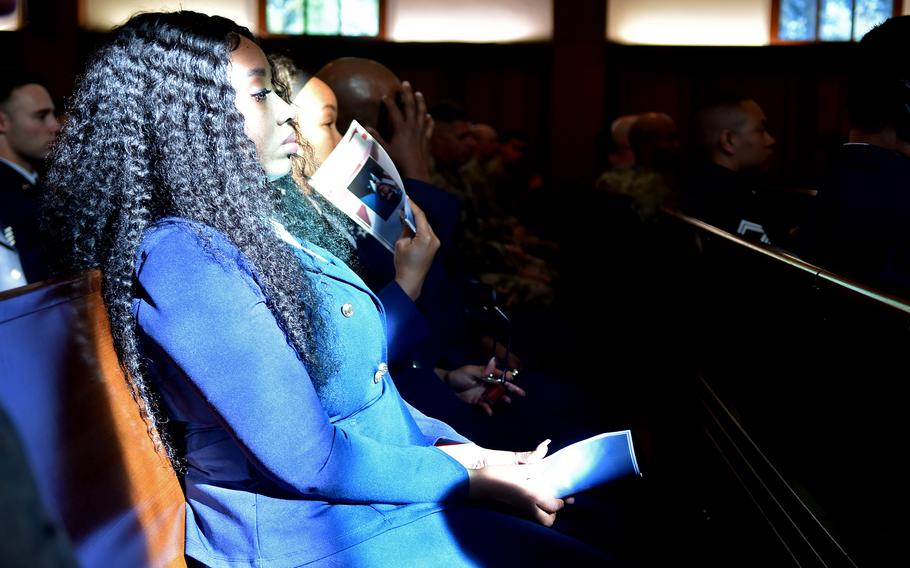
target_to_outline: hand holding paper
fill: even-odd
[[[570,496],[599,485],[633,475],[640,475],[631,440],[631,432],[629,430],[598,435],[569,446],[545,458],[549,440],[542,442],[535,451],[521,453],[492,451],[470,444],[451,445],[438,448],[447,453],[469,470],[471,498],[496,501],[510,506],[521,514],[549,527],[553,524],[557,512],[572,501]]]
[[[395,244],[394,261],[396,272],[395,280],[399,285],[412,300],[416,301],[420,294],[424,280],[437,251],[440,246],[440,242],[429,225],[423,212],[413,202],[411,205],[416,225],[416,232],[406,227]]]
[[[535,464],[503,465],[488,466],[478,469],[469,469],[470,493],[472,498],[495,501],[509,506],[522,515],[546,526],[551,526],[555,521],[556,513],[565,506],[565,500],[554,497],[542,486],[528,477],[540,463]]]
[[[394,252],[395,244],[405,226],[417,233],[414,216],[404,189],[404,184],[392,160],[379,143],[356,121],[352,122],[342,140],[310,179],[310,185],[336,207],[380,241],[388,250]]]
[[[545,458],[537,466],[537,472],[533,480],[545,487],[556,497],[565,497],[621,478],[640,475],[629,429],[624,431],[601,434],[568,446]]]

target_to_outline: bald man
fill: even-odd
[[[337,126],[342,133],[346,131],[351,121],[356,120],[382,142],[403,178],[406,192],[423,210],[434,231],[443,243],[439,256],[444,256],[460,215],[458,201],[430,183],[429,160],[429,140],[434,128],[434,121],[426,112],[426,105],[423,95],[418,91],[414,91],[408,81],[402,81],[389,69],[377,61],[354,57],[344,57],[329,62],[315,74],[333,91],[338,103]]]
[[[613,149],[608,156],[608,162],[611,169],[626,169],[632,167],[635,163],[635,156],[630,143],[630,134],[632,127],[640,115],[635,114],[620,116],[611,123],[610,131]]]
[[[419,129],[419,113],[426,113],[423,97],[381,63],[364,58],[346,57],[331,61],[315,74],[331,88],[338,100],[338,128],[344,132],[352,120],[356,120],[383,140],[404,181],[407,194],[421,207],[442,244],[428,273],[418,304],[427,315],[432,327],[432,340],[426,342],[423,349],[404,365],[393,363],[396,382],[400,390],[412,404],[459,424],[460,431],[476,433],[470,426],[472,421],[461,403],[440,408],[437,403],[448,400],[437,391],[448,391],[448,386],[428,384],[424,381],[427,369],[433,369],[441,359],[458,362],[455,367],[468,360],[461,348],[451,346],[461,343],[466,332],[463,315],[464,305],[460,290],[462,277],[450,274],[443,262],[452,249],[453,236],[460,214],[460,204],[455,197],[428,182],[427,147],[431,129]],[[360,260],[369,267],[377,265],[374,259]],[[378,252],[366,256],[380,256]]]
[[[748,239],[770,244],[774,225],[773,214],[766,202],[757,174],[766,170],[773,152],[775,141],[767,129],[765,116],[760,106],[753,100],[746,98],[731,98],[710,105],[699,112],[696,122],[699,160],[684,188],[682,207],[684,212],[719,228]]]
[[[633,153],[634,162],[644,168],[655,171],[664,172],[675,166],[678,157],[679,145],[677,128],[674,119],[665,113],[649,112],[637,116],[629,127],[628,138],[629,146]]]
[[[666,113],[650,112],[638,115],[628,115],[614,122],[618,130],[629,130],[618,134],[624,137],[631,156],[624,163],[628,166],[612,168],[601,175],[595,184],[598,190],[623,198],[642,221],[654,220],[659,208],[667,203],[672,194],[671,188],[678,160],[679,148],[678,136],[675,121]]]
[[[317,72],[316,76],[326,83],[334,92],[340,104],[337,124],[341,132],[346,131],[351,121],[355,119],[363,125],[377,129],[386,140],[391,139],[393,134],[389,128],[387,112],[382,102],[383,96],[393,100],[398,99],[401,88],[401,81],[392,71],[382,64],[373,60],[355,57],[343,57],[330,62]]]
[[[464,276],[445,267],[441,261],[451,249],[452,237],[460,212],[459,202],[454,196],[411,175],[406,156],[392,151],[406,148],[408,144],[395,145],[399,140],[415,142],[416,130],[408,126],[407,111],[396,116],[396,109],[403,112],[407,98],[423,99],[385,66],[369,59],[347,57],[332,61],[316,73],[335,93],[338,103],[338,127],[343,133],[352,119],[373,130],[383,139],[404,180],[406,192],[424,211],[442,245],[428,274],[418,303],[432,326],[432,337],[407,365],[396,363],[392,371],[398,389],[409,403],[428,414],[444,420],[476,442],[492,446],[519,444],[527,439],[536,439],[545,429],[555,441],[580,438],[572,425],[553,431],[554,421],[545,419],[552,405],[542,410],[536,405],[514,404],[508,410],[499,406],[491,418],[451,396],[450,387],[433,377],[432,369],[443,361],[451,368],[475,361],[477,337],[464,324],[465,305],[461,290]],[[552,393],[554,387],[533,371],[523,372],[522,383],[528,385],[541,400],[575,400],[572,396]],[[441,119],[451,118],[442,112]],[[473,135],[469,147],[473,151]]]

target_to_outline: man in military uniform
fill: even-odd
[[[10,74],[0,80],[0,231],[3,235],[5,252],[15,251],[18,255],[24,277],[22,283],[40,281],[50,275],[42,236],[39,229],[41,195],[43,188],[39,181],[37,168],[41,166],[60,128],[52,99],[46,88],[35,78],[26,74]]]

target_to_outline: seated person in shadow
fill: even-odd
[[[417,302],[427,317],[411,322],[411,327],[389,352],[389,363],[399,389],[419,408],[452,422],[460,432],[489,441],[505,441],[501,438],[491,439],[489,432],[502,432],[483,421],[483,417],[464,403],[479,408],[490,416],[497,401],[511,402],[510,395],[525,396],[525,391],[510,381],[501,386],[507,391],[501,399],[494,400],[485,395],[490,384],[480,379],[493,372],[489,365],[471,364],[469,357],[456,348],[445,348],[444,352],[460,354],[440,357],[433,341],[443,342],[444,338],[432,333],[430,328],[442,327],[452,334],[463,318],[459,295],[449,296],[452,285],[437,258],[432,266]],[[395,262],[387,249],[308,187],[305,172],[313,170],[306,159],[296,175],[278,179],[275,184],[283,190],[285,207],[296,212],[295,217],[324,225],[322,233],[333,235],[351,248],[357,269],[372,289],[381,289],[395,278]],[[304,75],[288,57],[272,56],[279,77],[283,77],[291,87],[289,95],[295,108],[298,127],[320,163],[328,156],[341,137],[335,126],[338,103],[333,90],[316,76],[303,82],[299,79]],[[392,119],[386,132],[393,145],[399,137],[411,140],[419,146],[412,151],[419,152],[420,137],[414,133],[426,133],[425,110],[419,103],[422,98],[405,83],[400,96],[404,112],[391,108]],[[360,65],[364,61],[368,70],[375,71],[376,62],[346,58],[345,65]],[[412,189],[417,181],[406,177],[406,186]],[[405,150],[400,142],[395,148],[399,155]],[[332,241],[319,244],[331,249]],[[511,379],[514,374],[510,372],[500,376]],[[426,183],[428,191],[438,191]],[[309,155],[303,147],[301,155]]]
[[[867,33],[859,43],[856,57],[848,82],[848,108],[851,129],[849,139],[837,152],[831,169],[819,189],[815,208],[805,234],[801,253],[808,260],[834,272],[882,290],[910,298],[910,182],[910,65],[892,56],[910,47],[910,16],[891,18]]]
[[[760,174],[767,169],[775,141],[767,129],[765,116],[761,108],[754,100],[740,97],[721,98],[702,109],[696,116],[696,144],[692,170],[682,185],[681,208],[684,213],[736,235],[767,244],[777,244],[772,234],[773,212],[769,211]]]
[[[389,364],[398,389],[409,402],[424,412],[445,420],[460,432],[481,443],[521,447],[527,440],[535,444],[541,432],[560,445],[603,431],[603,413],[595,400],[537,369],[521,370],[520,386],[508,381],[498,389],[481,379],[491,374],[497,361],[491,359],[491,352],[480,352],[474,330],[465,325],[466,302],[458,289],[458,281],[436,255],[416,303],[425,317],[415,323],[389,351]],[[352,116],[369,129],[380,114],[375,110],[386,105],[385,145],[407,164],[426,142],[426,127],[420,96],[382,65],[369,60],[342,58],[324,67],[333,71],[328,77],[343,88],[352,83],[358,87],[342,96],[340,106],[333,90],[315,76],[301,85],[301,72],[291,60],[273,56],[280,76],[287,77],[301,132],[309,132],[317,160],[325,159],[341,136],[334,127],[335,109],[344,110],[347,99],[357,99],[353,108],[374,110],[370,116]],[[393,256],[374,239],[308,188],[304,174],[275,181],[284,192],[285,207],[296,211],[299,219],[309,218],[317,208],[321,213],[315,223],[331,220],[321,233],[336,235],[351,246],[357,270],[374,291],[381,289],[395,277]],[[405,177],[406,190],[418,189],[414,202],[421,206],[437,197],[454,201],[448,194],[424,182]],[[348,77],[370,77],[387,86],[379,90],[375,81],[368,82],[376,92],[389,92],[393,95],[364,104],[361,81]],[[516,369],[517,358],[509,356],[509,368]],[[508,372],[500,376],[510,381],[518,372]],[[525,389],[531,390],[531,399],[515,400],[526,395]],[[316,243],[332,249],[332,241]],[[408,158],[407,140],[413,145]]]
[[[635,114],[618,116],[610,125],[606,157],[607,170],[621,170],[631,168],[635,163],[635,156],[631,146],[630,135],[631,129],[639,115]]]
[[[672,204],[673,200],[676,171],[679,160],[679,143],[675,121],[666,113],[645,113],[637,116],[629,128],[628,136],[632,157],[631,164],[621,168],[612,168],[603,173],[597,181],[596,188],[613,196],[626,200],[642,222],[655,220],[660,207]]]
[[[425,211],[427,218],[442,242],[441,256],[445,256],[460,215],[459,204],[456,198],[430,183],[429,163],[430,159],[428,142],[434,127],[434,121],[427,113],[423,95],[413,89],[408,81],[402,81],[388,68],[373,60],[344,56],[327,64],[314,76],[328,89],[321,91],[312,90],[313,96],[330,97],[337,106],[337,131],[345,132],[354,118],[361,123],[374,137],[384,145],[403,179],[406,192]],[[310,86],[308,82],[298,97],[309,97]],[[302,110],[313,107],[302,106],[307,103],[303,100],[300,105]]]
[[[400,397],[385,363],[388,346],[407,318],[414,282],[393,282],[377,296],[338,257],[288,229],[279,194],[268,180],[287,175],[297,150],[290,106],[277,94],[269,62],[249,31],[224,18],[188,12],[139,14],[115,31],[109,44],[94,57],[77,91],[50,168],[49,217],[70,270],[103,269],[104,297],[116,350],[149,426],[182,425],[182,444],[163,434],[157,441],[168,450],[186,482],[186,555],[208,566],[348,566],[429,565],[462,566],[547,563],[606,566],[611,560],[591,547],[546,528],[565,504],[533,483],[534,464],[548,451],[546,442],[529,452],[492,451],[470,443],[450,427],[415,410]],[[432,232],[417,208],[418,232],[403,238],[397,250],[432,247]],[[109,96],[125,91],[123,67],[130,69],[129,83],[146,96]],[[484,503],[498,503],[516,515],[487,508]],[[173,88],[159,88],[163,77]],[[210,103],[200,113],[199,100]]]

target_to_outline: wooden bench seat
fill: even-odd
[[[69,279],[37,284],[0,294],[0,402],[17,428],[46,508],[59,519],[69,536],[81,566],[184,566],[184,497],[179,481],[163,453],[157,452],[125,382],[112,345],[106,312],[100,294],[100,273],[88,272]]]

